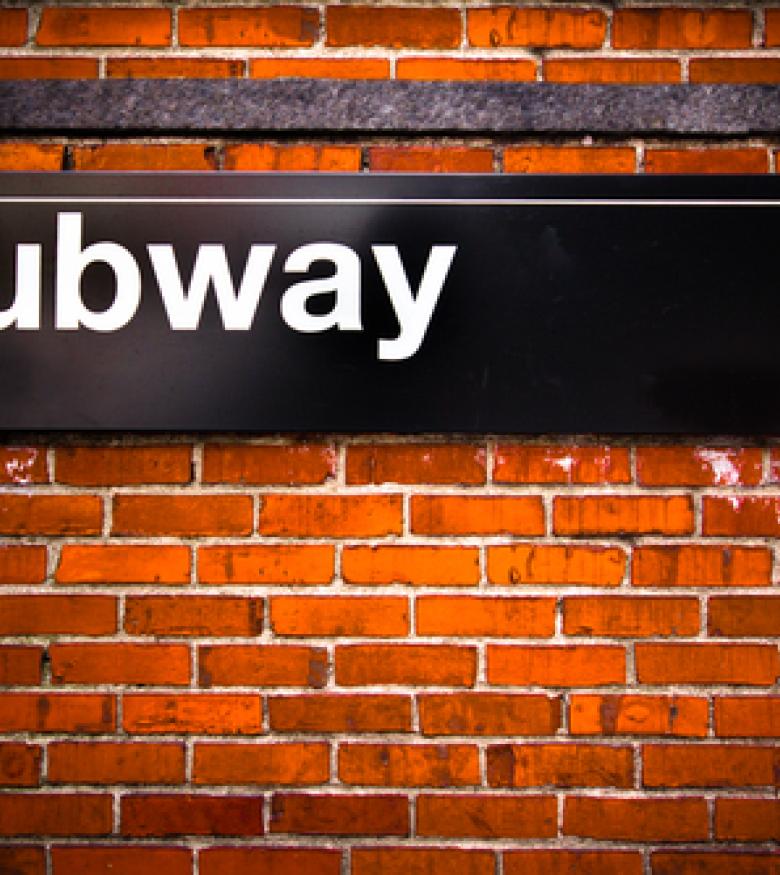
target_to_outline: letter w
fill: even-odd
[[[272,245],[251,245],[238,293],[236,292],[224,248],[222,244],[203,244],[198,247],[191,279],[185,293],[173,246],[169,244],[149,244],[147,247],[171,327],[175,330],[194,330],[198,327],[210,282],[213,286],[225,330],[250,330],[267,277],[276,247]]]

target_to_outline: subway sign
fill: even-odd
[[[0,426],[7,431],[69,430],[448,433],[769,434],[780,433],[780,282],[776,256],[780,229],[780,179],[746,177],[607,177],[105,174],[3,174],[0,178]]]

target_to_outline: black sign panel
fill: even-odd
[[[780,292],[777,274],[780,179],[735,177],[462,177],[255,175],[6,175],[0,190],[0,427],[6,430],[153,430],[282,432],[709,433],[777,433],[780,429]]]

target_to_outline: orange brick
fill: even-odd
[[[424,837],[469,838],[550,838],[557,835],[557,805],[554,797],[527,796],[516,798],[506,796],[476,795],[448,795],[421,795],[417,801],[417,835]]]
[[[328,6],[326,13],[326,45],[335,47],[356,45],[367,46],[385,46],[395,48],[426,48],[431,49],[458,48],[461,37],[461,23],[459,10],[443,8],[355,6]]]
[[[35,686],[40,683],[43,652],[41,647],[18,645],[0,645],[0,686],[11,686],[16,685]]]
[[[199,649],[199,685],[203,687],[216,686],[282,686],[323,687],[326,683],[328,666],[327,651],[323,648],[265,645],[227,645],[223,646],[204,646]]]
[[[645,83],[680,83],[680,63],[675,60],[638,59],[630,58],[568,58],[566,59],[546,59],[543,64],[543,76],[546,81],[564,83],[640,84]]]
[[[56,57],[19,57],[0,59],[0,79],[90,79],[97,78],[99,74],[98,60],[90,58]],[[32,167],[28,169],[47,169],[58,170],[62,169],[62,146],[40,147],[44,155],[48,154],[42,150],[51,149],[51,167]],[[15,144],[3,144],[4,151]]]
[[[263,600],[255,598],[219,596],[184,596],[128,596],[125,605],[125,631],[132,635],[177,636],[244,636],[251,637],[261,634],[263,626]]]
[[[479,784],[479,754],[475,746],[462,744],[346,744],[339,745],[339,779],[342,783],[364,786],[401,787],[462,787],[472,784]]]
[[[493,478],[496,483],[550,483],[573,484],[629,483],[631,479],[629,450],[623,448],[560,446],[527,446],[511,444],[501,444],[496,447]],[[531,156],[565,159],[566,154],[593,153],[606,150],[579,148],[540,147],[505,151],[505,170],[511,172],[512,156],[524,152]],[[552,172],[575,172],[577,167],[564,164]],[[545,171],[544,167],[528,167],[529,172]],[[547,173],[553,168],[547,167]]]
[[[725,798],[715,800],[715,838],[721,840],[752,842],[780,840],[780,799],[745,799]]]
[[[400,80],[457,81],[479,80],[528,81],[536,81],[536,61],[523,59],[499,60],[444,58],[404,57],[396,61],[396,78]]]
[[[409,822],[407,797],[394,795],[348,796],[339,795],[278,793],[272,797],[271,818],[271,832],[316,835],[364,835],[373,837],[386,835],[405,836],[409,835]]]
[[[376,585],[399,583],[420,586],[428,585],[443,586],[467,586],[477,584],[480,578],[479,552],[477,547],[441,547],[386,545],[373,547],[345,546],[342,555],[342,577],[347,584]]]
[[[334,547],[325,545],[309,546],[259,546],[228,546],[200,547],[198,553],[198,571],[200,583],[215,585],[237,584],[242,585],[277,584],[283,585],[308,584],[314,585],[331,583],[334,571]]]
[[[632,566],[632,585],[637,586],[667,587],[766,586],[771,585],[772,555],[768,549],[761,547],[739,547],[712,545],[653,546],[634,547]]]
[[[762,474],[762,452],[758,449],[739,449],[696,447],[639,447],[636,452],[637,468],[637,482],[647,486],[669,485],[674,486],[740,486],[760,484]]]
[[[409,732],[411,728],[411,700],[408,696],[386,695],[345,695],[322,694],[318,695],[298,695],[269,698],[270,728],[278,732],[325,733]]]
[[[85,694],[72,694],[2,693],[0,697],[0,732],[9,734],[19,732],[52,733],[102,734],[114,731],[116,722],[114,697],[109,695]]]
[[[770,747],[747,747],[719,744],[695,745],[686,744],[682,745],[645,745],[642,752],[643,770],[643,787],[730,787],[773,786],[779,779],[775,776],[780,774],[780,752]]]
[[[128,845],[100,846],[90,847],[80,845],[74,846],[53,847],[52,851],[53,871],[58,875],[107,875],[146,875],[151,871],[164,872],[168,875],[190,875],[192,867],[191,851],[186,848],[168,848]]]
[[[749,10],[685,9],[646,9],[619,9],[614,12],[612,27],[612,46],[617,49],[682,49],[749,48],[752,44],[752,16]]]
[[[203,482],[210,483],[268,485],[277,484],[288,485],[321,484],[335,475],[336,456],[334,446],[324,444],[300,444],[291,446],[207,445],[203,452]]]
[[[491,149],[470,147],[394,146],[384,147],[369,147],[369,164],[371,172],[401,172],[406,173],[423,172],[456,173],[490,173],[493,169],[493,154]]]
[[[651,856],[653,875],[777,875],[776,858],[770,855],[747,853],[741,850],[733,853],[705,852],[686,851],[682,852],[653,852]]]
[[[169,10],[144,8],[46,7],[43,11],[36,37],[37,44],[41,46],[168,46],[171,42],[171,14]]]
[[[136,644],[113,642],[96,644],[52,644],[49,649],[53,684],[76,684],[187,685],[190,680],[190,663],[189,648],[185,645]]]
[[[504,875],[641,875],[644,871],[642,856],[636,851],[573,850],[513,850],[504,852]]]
[[[715,699],[714,710],[715,732],[720,737],[780,737],[780,696],[758,697],[720,697]]]
[[[48,778],[51,783],[108,785],[117,784],[179,784],[185,781],[185,757],[184,746],[180,744],[167,744],[112,742],[53,742],[48,747]]]
[[[0,742],[0,786],[27,787],[34,787],[39,785],[41,753],[39,746]],[[0,857],[0,867],[2,867],[2,862]]]
[[[79,486],[113,486],[147,484],[185,484],[191,481],[191,463],[192,449],[188,446],[145,446],[141,447],[86,447],[56,448],[56,480],[60,483]]]
[[[629,788],[634,785],[633,748],[626,746],[618,747],[603,745],[569,744],[515,744],[489,747],[487,753],[487,773],[489,786],[506,788],[547,786],[562,787],[614,787]]]
[[[185,537],[246,535],[251,533],[253,528],[253,501],[250,495],[219,495],[215,494],[194,496],[152,495],[120,495],[114,497],[113,508],[112,535],[152,536],[161,535]]]
[[[3,868],[14,875],[45,875],[46,867],[43,848],[14,845],[0,848],[0,872]]]
[[[317,9],[294,6],[278,6],[262,8],[250,8],[243,6],[234,8],[201,8],[181,9],[179,17],[179,43],[183,46],[239,46],[262,47],[294,47],[311,45],[319,38],[319,15]]]
[[[740,496],[735,498],[723,497],[703,497],[703,516],[702,527],[704,535],[720,535],[754,537],[777,537],[780,533],[780,497],[754,497]]]
[[[400,495],[288,495],[265,495],[262,499],[259,524],[260,534],[267,535],[293,537],[377,537],[402,533],[402,500]]]
[[[635,841],[700,841],[708,838],[708,817],[706,800],[697,798],[658,798],[614,799],[590,797],[567,797],[564,807],[563,834],[600,839]]]
[[[543,695],[516,695],[492,693],[428,694],[419,696],[420,727],[423,735],[553,735],[560,726],[560,704],[559,699]]]
[[[217,836],[259,836],[263,834],[263,797],[235,796],[213,796],[189,794],[164,795],[160,794],[139,794],[126,796],[121,799],[121,834],[134,837],[190,835]]]
[[[708,633],[713,636],[736,637],[772,637],[777,635],[780,628],[780,598],[767,598],[759,596],[743,596],[741,597],[713,597],[709,598],[708,621]]]
[[[571,735],[611,735],[705,737],[708,730],[708,704],[706,699],[684,696],[600,695],[573,695],[570,700],[569,724]]]
[[[112,797],[107,794],[10,794],[0,794],[0,835],[7,836],[35,835],[42,836],[94,836],[110,834],[112,830]]]
[[[267,875],[340,875],[342,852],[336,849],[313,849],[292,847],[286,848],[260,847],[246,848],[238,847],[204,848],[199,853],[199,867],[200,875],[245,875],[250,872],[261,872]]]
[[[504,173],[636,173],[636,150],[630,147],[583,147],[535,146],[531,147],[509,147],[504,150]],[[538,472],[532,475],[545,479],[527,482],[631,482],[627,450],[604,448],[605,457],[599,457],[589,448],[556,448],[557,460],[541,459]],[[501,483],[513,473],[511,462],[497,454],[494,478]],[[520,454],[543,454],[538,447],[523,447]],[[588,459],[591,454],[595,455],[595,465]],[[597,476],[597,480],[579,479]],[[500,457],[502,464],[497,464]]]
[[[263,721],[260,696],[248,694],[192,694],[180,693],[176,695],[154,694],[125,695],[124,699],[123,727],[126,732],[136,734],[256,735],[261,733]]]
[[[441,535],[541,535],[545,533],[545,516],[541,496],[460,496],[414,495],[411,499],[411,531],[416,534]]]
[[[614,496],[556,497],[554,501],[553,522],[555,533],[567,535],[630,534],[687,534],[693,531],[693,506],[689,496],[658,497],[638,496]]]
[[[458,687],[468,687],[474,684],[476,672],[476,652],[474,648],[443,645],[346,645],[336,647],[336,684],[347,686],[374,685],[444,685]]]
[[[619,548],[566,545],[542,545],[519,544],[510,546],[487,547],[487,574],[491,583],[501,585],[552,585],[617,586],[622,582],[626,563],[625,553]]]
[[[194,753],[193,780],[194,785],[302,785],[327,783],[330,775],[329,758],[330,745],[323,743],[281,743],[277,741],[269,744],[196,744]]]
[[[46,171],[59,171],[63,169],[64,146],[58,145],[13,142],[15,143],[0,143],[0,170],[17,171],[37,170]]]
[[[564,634],[583,636],[631,637],[668,636],[696,636],[700,627],[699,604],[696,598],[663,598],[609,597],[601,595],[594,597],[567,597],[564,601]]]
[[[451,485],[478,485],[486,483],[486,453],[484,447],[473,445],[452,444],[442,445],[433,444],[365,445],[356,444],[347,447],[346,470],[346,483],[351,484],[377,484],[388,483],[415,484],[421,483]]]
[[[726,174],[767,173],[769,168],[767,148],[659,149],[647,149],[645,156],[645,172],[666,174],[683,173]]]
[[[542,646],[525,647],[490,644],[487,648],[487,670],[488,684],[516,684],[520,686],[534,686],[567,687],[582,686],[592,687],[626,683],[626,653],[622,647],[595,647],[590,645]]]
[[[0,495],[0,533],[11,535],[93,535],[100,534],[102,528],[103,508],[102,501],[98,496],[80,495],[26,495],[5,493]]]
[[[106,74],[107,78],[197,79],[202,78],[228,78],[243,77],[245,64],[243,60],[200,58],[161,58],[121,57],[107,59]]]
[[[386,79],[390,77],[390,60],[377,58],[264,58],[250,60],[250,78],[316,78],[339,79]]]
[[[33,447],[0,447],[0,483],[5,484],[26,485],[32,483],[49,483],[48,463],[45,449],[41,449]]]
[[[96,145],[73,146],[73,170],[106,171],[133,170],[216,170],[216,160],[213,148],[207,145],[194,143],[180,144],[152,144],[140,143],[108,143]]]
[[[0,635],[57,635],[61,634],[90,635],[102,635],[114,633],[117,629],[117,604],[115,598],[107,596],[53,595],[44,594],[40,595],[16,595],[0,596]]]
[[[467,30],[469,44],[476,47],[495,48],[506,46],[524,46],[554,48],[597,48],[603,44],[606,34],[606,15],[597,9],[584,9],[522,8],[505,6],[489,9],[469,9]]]
[[[449,875],[493,875],[495,868],[495,853],[487,850],[467,850],[456,848],[431,848],[427,847],[405,848],[384,847],[380,848],[360,848],[352,850],[352,875],[375,875],[380,872],[384,875],[432,875],[432,873],[445,872]]]
[[[324,171],[329,172],[342,171],[355,172],[360,169],[361,155],[359,147],[345,146],[276,145],[266,144],[241,144],[225,147],[224,170],[249,171]],[[270,450],[282,448],[263,447],[254,449]],[[289,451],[294,448],[284,448]],[[293,462],[288,461],[288,467]]]
[[[635,653],[637,676],[640,683],[659,683],[773,685],[780,673],[780,655],[776,647],[768,645],[736,644],[637,644]]]
[[[745,57],[741,58],[726,57],[722,58],[691,58],[689,65],[689,82],[700,84],[772,84],[780,82],[780,59],[767,57]]]
[[[771,8],[765,11],[765,44],[767,48],[780,46],[780,10]]]
[[[60,561],[56,574],[56,582],[62,584],[145,584],[166,584],[177,585],[190,583],[190,552],[187,546],[173,546],[65,545],[62,549]]]
[[[550,598],[463,597],[430,596],[418,598],[416,602],[416,622],[418,635],[430,635],[483,637],[548,637],[553,635],[555,623],[555,600]]]
[[[0,585],[15,584],[42,584],[46,577],[47,553],[45,546],[11,546],[5,545],[0,547]]]
[[[24,9],[2,9],[0,12],[0,45],[7,46],[23,46],[27,41],[27,34],[28,24],[27,11]]]
[[[780,482],[780,449],[770,449],[769,460],[769,482],[774,483]]]
[[[270,600],[270,624],[275,636],[345,636],[370,637],[405,636],[409,631],[409,606],[406,598],[386,597],[337,597],[333,596],[301,597],[273,596]]]

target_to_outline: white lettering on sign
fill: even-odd
[[[102,241],[83,246],[83,215],[77,211],[57,214],[55,330],[73,331],[82,327],[99,332],[113,332],[126,326],[135,315],[141,302],[141,270],[133,254],[118,242]],[[213,290],[224,328],[229,331],[250,331],[259,306],[277,248],[274,244],[251,244],[237,290],[223,245],[212,243],[198,245],[190,278],[183,279],[173,244],[147,244],[147,252],[171,330],[190,331],[198,329],[209,288]],[[282,269],[286,274],[305,274],[318,262],[329,262],[333,268],[328,276],[300,280],[287,287],[280,299],[280,316],[291,329],[302,333],[317,333],[333,329],[341,331],[362,331],[361,304],[361,259],[351,247],[332,241],[303,244],[288,254]],[[377,352],[379,360],[396,361],[410,358],[419,350],[429,327],[457,249],[455,245],[432,245],[417,291],[413,292],[397,246],[391,244],[371,245],[372,254],[400,329],[396,338],[379,338]],[[35,243],[17,244],[15,297],[9,308],[0,311],[0,330],[14,326],[21,331],[40,329],[41,305],[42,245]],[[82,277],[88,266],[99,263],[108,267],[114,275],[113,300],[107,309],[95,312],[85,304],[82,295]],[[333,305],[327,313],[312,313],[306,308],[311,298],[324,294],[333,294]]]

